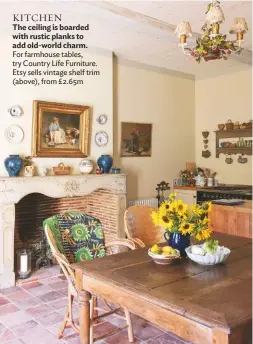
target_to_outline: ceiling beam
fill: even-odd
[[[176,26],[168,23],[146,15],[142,14],[114,4],[112,2],[100,1],[87,1],[88,4],[112,13],[119,16],[141,23],[145,25],[151,26],[155,29],[161,30],[174,34]],[[236,60],[246,64],[252,65],[252,53],[250,50],[244,49],[240,55],[236,54],[232,54],[230,58],[236,59]],[[199,33],[193,32],[192,35],[193,38],[198,38],[201,36]]]

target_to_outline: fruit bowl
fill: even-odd
[[[162,254],[158,254],[152,253],[150,249],[148,251],[148,255],[153,259],[156,264],[165,265],[171,264],[173,262],[180,257],[180,252],[179,250],[175,250],[176,252],[176,254],[166,254],[168,255]]]
[[[187,256],[193,261],[201,265],[214,265],[219,264],[225,261],[230,254],[231,253],[230,249],[227,248],[222,246],[218,246],[217,251],[213,254],[208,253],[204,255],[193,254],[192,251],[192,247],[194,246],[190,246],[185,249]],[[203,248],[203,245],[193,245],[196,247]]]

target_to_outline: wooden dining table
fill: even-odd
[[[170,265],[158,265],[149,257],[147,248],[139,249],[73,265],[77,280],[80,330],[80,344],[89,344],[90,312],[90,303],[91,293],[107,300],[112,303],[126,308],[131,312],[173,333],[194,344],[245,344],[252,343],[252,240],[245,238],[218,233],[214,233],[214,238],[219,240],[220,245],[225,246],[231,249],[231,254],[224,263],[213,266],[207,266],[199,265],[186,258],[179,259]]]

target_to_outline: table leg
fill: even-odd
[[[90,303],[91,295],[89,292],[83,291],[79,291],[78,294],[78,300],[79,314],[80,334],[80,343],[83,344],[90,344]]]

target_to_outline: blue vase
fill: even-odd
[[[18,176],[19,173],[22,168],[23,162],[19,155],[11,155],[5,159],[4,164],[7,171],[10,177],[14,177]]]
[[[167,242],[168,240],[168,245],[180,251],[181,256],[185,257],[186,255],[185,248],[189,247],[190,245],[190,234],[184,235],[180,233],[174,232],[168,233],[170,232],[166,232],[165,231],[164,236]],[[169,238],[167,237],[168,235],[169,237]]]
[[[97,161],[98,166],[100,170],[101,170],[105,173],[109,173],[113,164],[113,160],[111,156],[109,155],[101,155]]]

